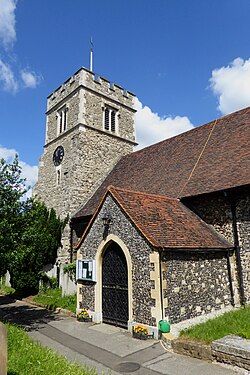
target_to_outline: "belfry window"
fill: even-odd
[[[58,120],[58,134],[60,134],[65,131],[67,130],[67,116],[68,108],[65,106],[58,110],[57,116]]]
[[[117,114],[117,110],[114,109],[110,107],[105,107],[104,112],[104,129],[113,133],[117,133],[117,118],[118,118]]]

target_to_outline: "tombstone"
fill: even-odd
[[[7,332],[5,327],[3,323],[0,322],[0,375],[7,375]]]
[[[10,287],[11,287],[10,278],[10,274],[8,270],[5,276],[5,286]]]

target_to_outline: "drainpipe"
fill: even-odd
[[[232,218],[233,231],[234,237],[234,243],[236,255],[237,264],[238,268],[239,285],[240,293],[240,301],[241,305],[245,305],[245,295],[244,290],[243,273],[241,259],[240,248],[239,243],[239,239],[237,225],[236,203],[235,201],[231,199],[230,202],[231,206]]]
[[[229,283],[231,298],[231,302],[232,306],[235,306],[234,293],[233,289],[232,274],[231,270],[230,255],[229,251],[227,251],[227,267],[228,271]]]
[[[163,301],[163,294],[164,292],[162,286],[163,285],[162,278],[162,257],[163,249],[160,248],[159,251],[159,265],[160,281],[160,295],[161,305],[161,309],[162,321],[165,317]]]
[[[73,261],[73,224],[71,220],[69,224],[70,230],[70,263],[74,262]]]

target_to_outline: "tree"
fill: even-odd
[[[21,224],[21,213],[25,207],[26,203],[22,198],[25,196],[26,190],[24,183],[25,179],[21,178],[21,169],[18,162],[17,154],[13,162],[8,165],[4,159],[0,159],[0,277],[6,272],[8,266],[8,262],[11,256],[11,253],[17,249],[18,244],[18,240],[20,236]]]
[[[12,255],[12,257],[9,263],[9,269],[11,277],[11,285],[17,290],[22,291],[28,294],[37,292],[39,287],[39,274],[44,266],[49,263],[54,264],[57,254],[58,247],[61,246],[61,234],[67,222],[67,217],[63,222],[57,216],[54,209],[48,210],[44,204],[38,201],[31,199],[22,214],[22,233],[16,250]]]
[[[25,181],[21,176],[21,169],[18,163],[18,157],[16,156],[13,162],[8,164],[4,159],[0,159],[0,276],[4,275],[8,268],[10,274],[12,287],[27,294],[37,291],[39,286],[39,274],[44,266],[49,263],[54,263],[56,258],[58,248],[61,244],[61,234],[67,222],[68,218],[62,221],[56,214],[54,209],[47,209],[43,202],[32,199],[25,199],[25,194],[27,190],[25,187]]]

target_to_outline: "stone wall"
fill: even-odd
[[[103,130],[103,109],[105,105],[109,105],[115,108],[119,111],[119,130],[118,135],[135,143],[135,133],[133,115],[134,111],[134,94],[115,84],[102,77],[98,76],[84,68],[82,68],[71,77],[48,97],[47,108],[46,144],[50,142],[57,137],[57,133],[56,128],[57,120],[56,116],[59,109],[66,104],[68,108],[68,121],[67,128],[70,129],[78,123],[83,123],[84,125],[93,126],[100,130]]]
[[[250,196],[246,196],[245,199],[241,199],[238,203],[237,208],[237,224],[239,239],[239,243],[241,247],[241,260],[243,272],[243,279],[246,302],[250,303]]]
[[[61,138],[64,137],[66,133],[74,127],[74,126],[78,124],[78,116],[80,104],[80,88],[77,88],[75,92],[68,95],[68,96],[64,95],[58,105],[52,107],[50,111],[47,112],[46,125],[46,146],[56,138],[59,137]],[[59,135],[58,132],[58,112],[65,104],[67,108],[67,115],[66,113],[67,121],[67,131],[63,132]]]
[[[117,85],[113,85],[107,80],[101,77],[95,80],[92,75],[86,73],[83,77],[84,91],[84,104],[81,110],[82,112],[82,120],[84,124],[98,128],[99,130],[103,130],[103,113],[105,106],[110,106],[118,111],[118,129],[117,136],[121,137],[132,142],[135,142],[135,133],[133,112],[135,112],[134,107],[134,98],[133,94],[126,92],[124,89]]]
[[[241,189],[239,189],[232,192],[228,191],[226,196],[221,192],[202,196],[190,199],[189,203],[191,202],[192,206],[205,222],[210,224],[223,236],[233,244],[235,243],[233,228],[233,219],[230,201],[233,199],[236,203],[236,213],[237,229],[239,240],[240,252],[243,274],[243,281],[246,301],[250,303],[250,197],[249,188]],[[232,258],[232,266],[233,282],[236,295],[239,289],[237,266],[236,260]]]
[[[166,287],[164,291],[164,300],[167,300],[167,308],[165,308],[165,315],[175,323],[179,321],[192,318],[222,308],[231,304],[231,298],[227,265],[227,257],[225,253],[218,252],[216,253],[190,253],[176,252],[165,252],[162,259],[165,271],[163,271],[163,277]]]
[[[123,154],[124,155],[132,151],[131,145],[118,138],[112,137],[107,134],[102,134],[97,131],[87,128],[83,129],[75,128],[68,136],[61,139],[46,148],[39,167],[39,179],[33,193],[38,195],[46,204],[50,208],[55,208],[58,215],[62,217],[73,214],[80,205],[87,201]],[[64,157],[60,167],[61,181],[59,185],[57,183],[57,169],[54,165],[52,160],[54,149],[61,144],[64,148]],[[68,254],[69,246],[69,228],[67,227],[64,234],[63,248],[61,252],[63,257]]]
[[[114,201],[111,196],[108,196],[85,239],[80,248],[80,252],[83,259],[95,258],[97,250],[103,239],[103,225],[102,218],[105,211],[112,215],[112,222],[109,229],[109,234],[114,234],[122,240],[128,249],[131,257],[132,263],[132,320],[146,324],[153,325],[157,324],[154,315],[152,318],[151,308],[155,306],[155,300],[151,298],[151,288],[150,271],[154,271],[150,262],[150,254],[153,252],[149,245],[130,221],[124,214],[119,207]],[[83,282],[81,286],[82,298],[82,302],[85,307],[92,310],[94,307],[94,287]],[[97,287],[101,287],[99,284]]]

